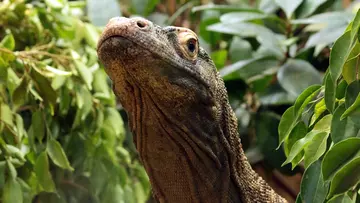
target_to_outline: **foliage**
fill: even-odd
[[[360,101],[359,61],[360,45],[359,37],[360,19],[360,9],[354,19],[347,27],[344,33],[335,41],[330,54],[330,61],[329,68],[325,74],[322,85],[317,85],[309,87],[299,95],[294,105],[285,112],[281,119],[279,127],[279,138],[280,144],[284,143],[284,147],[287,154],[287,159],[284,164],[290,163],[293,167],[299,164],[303,160],[306,171],[303,179],[299,198],[307,202],[322,202],[326,199],[329,202],[352,202],[359,201],[360,187],[360,137],[359,133],[360,127],[359,107]],[[311,192],[308,188],[314,188]]]
[[[293,173],[299,170],[292,171],[288,165],[282,167],[288,153],[287,148],[276,151],[274,149],[279,145],[277,131],[277,127],[284,109],[295,102],[297,97],[308,87],[314,85],[320,86],[325,70],[328,65],[329,47],[342,33],[354,15],[352,12],[335,10],[334,1],[327,0],[317,1],[298,0],[294,1],[270,0],[261,0],[250,6],[243,3],[239,3],[232,5],[218,5],[212,4],[197,6],[191,10],[196,13],[201,13],[199,28],[199,33],[203,46],[207,47],[224,80],[229,94],[230,100],[239,120],[240,131],[244,144],[252,149],[260,149],[266,162],[271,166],[287,173]],[[305,130],[303,126],[299,126],[300,131]],[[287,123],[280,124],[286,127]]]
[[[123,144],[126,138],[123,121],[116,107],[116,100],[110,88],[106,74],[97,59],[96,45],[100,31],[86,20],[83,10],[85,3],[81,1],[52,0],[36,1],[13,0],[0,2],[0,136],[0,188],[1,202],[6,203],[37,202],[145,202],[149,193],[149,186],[147,176],[139,163]]]

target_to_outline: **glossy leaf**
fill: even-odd
[[[36,68],[32,68],[30,74],[33,80],[35,87],[37,91],[40,95],[43,100],[47,103],[52,110],[53,110],[54,106],[55,106],[57,97],[57,93],[55,91],[51,86],[51,84],[48,79],[43,76]]]
[[[13,125],[13,114],[9,106],[4,103],[3,103],[1,104],[0,105],[0,120],[5,123],[11,126]]]
[[[331,137],[333,142],[336,143],[346,139],[347,138],[357,136],[358,133],[360,129],[356,127],[352,120],[349,118],[341,119],[340,120],[341,114],[342,116],[346,109],[344,104],[338,106],[333,115],[333,117],[331,125]]]
[[[3,203],[22,203],[23,201],[23,197],[22,193],[21,186],[17,180],[15,179],[11,179],[11,178],[7,180],[3,189],[2,200]]]
[[[322,99],[317,103],[316,104],[314,108],[314,113],[312,117],[311,118],[310,124],[308,125],[312,126],[317,120],[327,109],[325,104],[325,100],[323,99]]]
[[[40,184],[44,191],[49,192],[55,192],[55,185],[52,178],[50,171],[49,172],[50,168],[48,158],[46,152],[43,152],[37,157],[34,169],[36,176]]]
[[[327,23],[344,22],[344,24],[346,24],[350,22],[353,17],[353,16],[351,13],[339,11],[334,11],[336,12],[328,12],[315,15],[308,18],[292,20],[291,23],[294,24],[310,24]]]
[[[322,29],[314,34],[310,36],[310,37],[306,43],[304,48],[306,49],[314,47],[321,45],[330,45],[334,42],[342,35],[346,28],[346,24],[342,23],[335,24],[337,23],[332,23],[331,26],[325,27],[327,28]]]
[[[331,121],[331,115],[326,115],[328,116],[323,117],[320,121],[315,124],[314,128],[310,132],[306,134],[304,138],[302,138],[295,142],[286,160],[283,164],[284,165],[290,163],[302,150],[308,146],[311,142],[319,140],[320,140],[321,143],[321,139],[317,139],[317,137],[321,138],[324,137],[328,135],[330,130],[330,126],[329,125]],[[321,151],[319,152],[318,152],[313,153],[318,155]]]
[[[71,166],[68,160],[64,151],[59,142],[53,139],[49,139],[47,143],[47,148],[46,146],[47,152],[52,161],[58,166],[64,169],[73,170],[74,170]]]
[[[229,53],[231,61],[234,63],[238,61],[243,60],[250,59],[252,55],[252,49],[251,44],[247,41],[239,37],[235,36],[234,36],[231,42],[229,49]]]
[[[332,79],[330,74],[328,73],[325,77],[325,93],[324,98],[327,109],[331,112],[335,111],[334,110],[335,105],[336,89],[336,84]]]
[[[0,43],[0,47],[3,47],[10,50],[14,50],[15,46],[15,41],[13,36],[10,32],[10,34],[8,34],[2,39]]]
[[[304,162],[305,168],[308,168],[311,164],[317,160],[325,153],[326,149],[327,139],[329,135],[329,133],[323,134],[324,133],[320,133],[316,135],[315,135],[312,140],[304,149],[305,150],[304,157]]]
[[[301,60],[289,60],[286,64],[281,67],[277,74],[277,77],[282,87],[290,93],[291,93],[295,95],[299,95],[308,87],[315,84],[321,84],[322,77],[321,76],[317,70],[309,63],[305,61]]]
[[[270,50],[275,54],[277,58],[282,58],[283,56],[284,51],[285,47],[281,44],[276,35],[269,29],[265,27],[259,25],[248,23],[217,23],[210,26],[208,26],[208,30],[223,33],[235,35],[242,37],[256,37],[257,40],[264,46]]]
[[[360,157],[360,138],[349,138],[340,142],[339,142],[332,147],[325,155],[322,164],[322,172],[324,180],[329,181],[327,180],[332,180],[334,176],[344,165],[346,163],[355,158],[356,158]]]
[[[307,127],[304,122],[301,121],[293,128],[287,139],[284,143],[284,150],[286,155],[290,155],[289,154],[291,150],[291,149],[296,142],[297,141],[300,139],[302,139],[306,135],[308,131]]]
[[[96,48],[99,37],[99,33],[94,25],[87,23],[85,23],[85,39],[90,46],[94,48]]]
[[[350,198],[347,194],[341,194],[343,195],[339,195],[335,196],[328,201],[327,203],[355,203],[355,201]]]
[[[283,114],[280,121],[278,129],[279,137],[279,144],[278,149],[284,141],[289,135],[296,124],[296,118],[294,114],[294,108],[293,106],[289,108],[283,113]]]
[[[28,82],[27,78],[23,78],[21,81],[20,85],[14,90],[12,97],[13,103],[15,107],[15,108],[19,107],[24,104],[26,100],[26,96],[28,88]]]
[[[311,100],[314,99],[315,95],[320,91],[321,85],[312,85],[303,91],[296,100],[294,106],[294,114],[296,114],[301,113]]]
[[[303,175],[301,183],[301,188],[300,192],[301,198],[303,202],[310,203],[316,203],[323,202],[325,201],[329,186],[329,184],[324,181],[322,177],[321,170],[321,161],[316,161],[308,168],[306,170]]]
[[[231,13],[227,13],[221,16],[220,20],[225,23],[237,23],[249,21],[253,20],[264,19],[272,17],[275,17],[265,14],[258,13],[252,12],[229,12]]]
[[[45,0],[45,3],[50,7],[55,9],[59,9],[63,8],[64,5],[62,0]]]
[[[238,6],[228,5],[219,5],[211,4],[212,3],[204,5],[203,5],[192,8],[192,12],[195,12],[207,10],[214,10],[221,11],[232,12],[236,11],[243,12],[249,12],[262,13],[260,10],[248,8],[243,8]]]
[[[360,87],[360,81],[355,81],[348,85],[348,86],[346,90],[345,97],[345,104],[346,110],[341,117],[341,119],[346,118],[344,117],[349,116],[352,121],[359,127],[360,127],[360,114],[359,103],[360,97],[359,99]]]
[[[341,194],[352,188],[357,185],[360,181],[360,157],[358,157],[352,160],[344,166],[336,173],[331,182],[331,184],[329,192],[329,197],[336,194]]]
[[[275,0],[275,1],[278,5],[278,6],[282,8],[286,14],[286,15],[289,20],[292,16],[292,15],[296,9],[301,4],[303,0],[295,0],[291,1],[283,0]]]
[[[92,85],[91,85],[93,80],[93,76],[89,70],[85,65],[85,64],[78,60],[75,60],[75,62],[77,70],[79,73],[81,77],[87,86],[90,91],[92,89]]]
[[[351,41],[351,32],[349,31],[345,33],[335,42],[335,43],[330,54],[330,64],[329,68],[331,77],[333,82],[335,83],[342,71],[344,65],[348,56],[350,51]]]
[[[357,76],[358,78],[359,70],[358,71],[359,62],[360,44],[357,40],[356,43],[353,47],[349,55],[347,60],[344,65],[342,72],[342,75],[343,77],[346,81],[349,84],[356,80]]]
[[[302,4],[301,5],[298,10],[299,10],[299,18],[307,17],[308,16],[314,13],[318,7],[325,3],[326,2],[330,0],[304,0]]]

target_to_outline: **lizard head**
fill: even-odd
[[[107,73],[112,81],[115,94],[119,97],[120,101],[125,108],[130,108],[131,99],[136,93],[135,89],[139,90],[139,92],[148,94],[158,104],[163,108],[177,109],[200,104],[204,106],[214,106],[216,100],[214,97],[217,87],[217,72],[214,64],[210,58],[206,53],[199,45],[197,35],[191,30],[184,28],[171,26],[165,27],[160,27],[145,19],[141,18],[131,18],[117,17],[111,19],[105,28],[98,43],[98,55],[100,60],[104,65]],[[178,112],[184,112],[183,108]]]

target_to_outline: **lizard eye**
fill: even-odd
[[[196,34],[191,31],[187,29],[181,29],[180,31],[179,29],[178,40],[179,44],[183,57],[187,58],[189,60],[194,60],[197,56],[198,51],[199,47],[197,38]]]
[[[196,40],[192,38],[188,40],[187,45],[188,50],[192,53],[194,53],[196,50]]]

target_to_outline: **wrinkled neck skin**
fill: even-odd
[[[199,49],[195,58],[190,59],[182,40],[187,36],[194,36],[193,32],[184,28],[167,27],[161,28],[142,18],[130,19],[120,18],[110,20],[99,41],[98,54],[114,84],[113,88],[121,103],[128,114],[131,130],[134,136],[134,142],[151,183],[154,196],[160,203],[182,203],[192,202],[196,203],[219,202],[228,203],[269,202],[274,203],[286,202],[283,198],[276,194],[251,168],[242,149],[237,130],[237,120],[228,102],[227,94],[223,81],[217,73],[214,63],[203,50]]]
[[[155,198],[160,202],[252,202],[287,202],[283,198],[276,194],[266,182],[253,171],[243,152],[237,130],[237,120],[229,104],[226,92],[222,91],[213,94],[209,100],[190,106],[182,106],[176,103],[163,103],[146,88],[142,88],[141,84],[137,85],[131,77],[123,78],[122,91],[126,90],[127,97],[121,97],[121,93],[117,91],[115,85],[114,90],[128,114],[130,126],[134,136],[134,142],[143,164],[149,176]],[[218,76],[216,83],[225,89],[222,79]],[[126,102],[120,98],[127,98]]]

